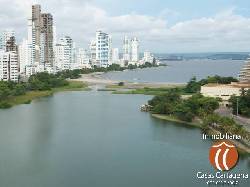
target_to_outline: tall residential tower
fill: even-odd
[[[101,67],[108,67],[111,57],[110,59],[111,52],[112,54],[111,47],[112,43],[110,35],[101,31],[96,31],[96,41],[95,39],[96,47],[96,63]]]
[[[32,43],[32,53],[33,63],[38,64],[53,64],[53,16],[49,13],[41,13],[41,6],[39,5],[32,5],[32,13],[31,18],[28,19],[28,44]]]

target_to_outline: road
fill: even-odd
[[[232,109],[226,108],[228,107],[220,106],[221,107],[214,112],[218,114],[219,114],[219,115],[233,118],[235,121],[237,123],[241,125],[243,125],[244,128],[249,132],[250,132],[250,119],[248,118],[243,117],[241,116],[237,116],[232,114]]]

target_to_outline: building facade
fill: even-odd
[[[131,61],[131,46],[129,38],[126,36],[125,35],[123,42],[123,60],[128,62]]]
[[[19,77],[19,71],[18,54],[15,52],[6,52],[2,51],[1,53],[0,51],[0,80],[7,81],[12,81],[17,82]]]
[[[77,63],[80,69],[81,68],[91,68],[90,62],[90,58],[88,50],[82,49],[84,48],[79,48],[77,54]]]
[[[139,42],[137,38],[135,36],[131,41],[131,61],[134,62],[138,62],[139,60]]]
[[[101,67],[108,67],[108,66],[110,63],[111,45],[112,45],[111,36],[108,34],[101,31],[96,31],[96,38],[95,42],[96,46],[96,63]]]
[[[34,64],[45,64],[49,63],[51,66],[53,63],[53,39],[53,16],[49,13],[42,13],[41,10],[41,6],[39,5],[32,5],[32,13],[31,18],[28,19],[28,43],[33,45],[32,46],[32,60]]]
[[[15,36],[11,36],[6,42],[6,46],[5,49],[6,47],[6,52],[17,52],[18,50],[17,44],[16,43]]]
[[[62,42],[58,44],[56,44],[55,49],[55,64],[58,69],[61,70],[71,69],[70,56],[70,49],[68,45],[66,43]]]
[[[69,54],[69,62],[72,64],[76,63],[76,51],[75,44],[73,40],[70,36],[65,36],[61,38],[60,38],[58,43],[63,45],[67,45],[68,46]]]
[[[154,57],[149,51],[145,51],[144,53],[143,60],[144,63],[148,62],[149,63],[153,63],[154,61]]]
[[[32,29],[32,37],[31,35],[32,40],[32,44],[33,52],[32,51],[33,57],[31,58],[35,59],[33,61],[38,64],[40,63],[40,48],[41,30],[41,6],[39,5],[32,5],[32,9],[31,24],[30,22]]]
[[[29,65],[30,65],[34,64],[32,62],[32,44],[29,44],[28,40],[26,40],[24,39],[20,45],[18,47],[19,60],[20,68],[20,72],[21,74],[25,73],[25,67]]]
[[[119,53],[119,49],[117,48],[113,48],[112,51],[112,63],[115,64],[120,64]]]
[[[0,35],[0,50],[6,51],[6,45],[9,40],[9,43],[11,39],[12,41],[14,36],[15,38],[15,32],[12,30],[7,30],[3,31]]]
[[[248,58],[246,64],[245,64],[240,72],[239,77],[240,82],[246,84],[250,84],[250,58]]]
[[[53,63],[53,40],[54,42],[53,35],[53,16],[49,13],[42,13],[41,16],[41,36],[40,40],[42,41],[41,43],[42,45],[40,46],[41,50],[42,51],[43,51],[42,55],[41,55],[43,59],[42,63],[48,63],[52,65]]]

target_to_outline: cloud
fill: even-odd
[[[4,0],[0,0],[0,4],[6,8],[0,11],[0,22],[1,28],[11,28],[15,29],[19,38],[26,37],[26,31],[27,19],[32,3],[41,3],[43,12],[49,12],[53,14],[57,31],[57,35],[70,35],[76,41],[77,45],[87,47],[90,39],[94,37],[96,30],[101,29],[106,32],[111,33],[113,37],[114,45],[121,46],[123,35],[139,37],[143,49],[148,49],[155,52],[188,52],[223,51],[249,51],[250,47],[250,18],[235,14],[233,8],[227,10],[210,17],[205,17],[184,21],[180,21],[174,24],[170,25],[166,17],[176,16],[180,17],[181,14],[166,8],[157,16],[139,14],[134,12],[115,16],[111,15],[106,11],[90,0],[45,0],[41,1],[23,0],[14,0],[10,1]]]

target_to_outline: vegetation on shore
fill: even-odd
[[[219,106],[219,100],[215,98],[205,97],[200,94],[195,94],[187,99],[183,99],[180,92],[176,89],[170,89],[168,92],[162,95],[155,96],[154,98],[148,101],[148,104],[152,107],[151,112],[154,114],[162,114],[175,116],[179,120],[188,122],[192,122],[193,120],[196,116],[201,118],[209,114],[212,114]]]
[[[122,87],[121,87],[117,85],[113,85],[106,87],[108,88],[117,89],[112,93],[115,94],[135,94],[154,95],[161,95],[166,93],[173,88],[175,88],[183,95],[189,95],[197,93],[199,93],[202,85],[204,85],[210,83],[230,84],[232,82],[237,82],[238,80],[232,77],[222,77],[215,75],[217,76],[208,77],[205,79],[204,79],[197,81],[196,77],[193,77],[185,86],[183,85],[175,85],[167,87],[151,88],[146,87],[142,88],[133,89],[129,90],[118,90],[121,88],[126,89],[126,85]]]
[[[238,114],[239,114],[246,117],[250,117],[250,90],[247,90],[247,91],[243,89],[241,95],[239,96],[232,96],[229,101],[231,106],[233,110],[233,114],[237,114],[237,110],[238,110]]]
[[[118,64],[113,64],[105,68],[106,67],[99,67],[95,66],[92,68],[87,68],[72,70],[65,70],[61,72],[59,72],[60,76],[65,77],[72,79],[76,79],[81,77],[81,74],[88,74],[98,72],[102,72],[119,71],[123,71],[128,69],[128,70],[148,68],[163,66],[166,66],[166,64],[163,64],[157,65],[156,62],[152,63],[146,62],[145,64],[141,65],[135,65],[129,64],[128,66],[124,67],[122,67]]]
[[[185,93],[191,93],[189,94],[195,93],[199,93],[201,88],[201,86],[211,83],[226,84],[230,84],[232,82],[238,82],[238,80],[236,78],[232,77],[223,77],[216,75],[214,76],[209,76],[205,79],[202,79],[198,81],[196,77],[191,78],[191,79],[188,83],[185,89],[184,90]]]
[[[153,95],[160,95],[164,94],[170,90],[174,88],[181,92],[182,92],[182,91],[184,87],[183,86],[179,86],[175,85],[173,86],[165,87],[153,88],[149,88],[147,87],[135,89],[122,91],[121,90],[117,90],[111,93],[116,94],[136,94]]]
[[[183,124],[189,125],[189,126],[198,128],[202,128],[202,126],[200,122],[196,121],[191,122],[183,121],[179,119],[175,116],[160,114],[152,114],[151,113],[152,117],[159,119],[173,122]]]
[[[203,120],[203,130],[208,130],[212,128],[222,133],[226,133],[233,134],[241,135],[245,140],[250,141],[250,133],[244,129],[242,125],[237,124],[232,118],[221,116],[217,114],[213,114],[206,116]]]
[[[32,99],[40,97],[47,96],[59,91],[76,90],[81,90],[86,89],[87,85],[86,85],[81,82],[72,82],[65,79],[76,79],[81,77],[81,74],[87,74],[97,72],[120,71],[127,69],[145,68],[152,67],[158,67],[154,60],[153,64],[147,62],[143,65],[129,65],[126,67],[122,67],[117,64],[113,64],[106,68],[100,67],[89,68],[73,70],[66,70],[59,72],[55,74],[49,74],[46,72],[38,73],[34,75],[30,76],[27,82],[20,82],[16,83],[11,81],[8,82],[0,81],[0,108],[8,108],[14,105],[19,104],[26,103],[30,103]],[[124,86],[122,84],[118,86]]]
[[[200,126],[205,132],[212,129],[216,130],[223,133],[236,134],[241,135],[246,141],[250,141],[250,133],[244,129],[241,125],[237,124],[234,120],[228,117],[223,117],[216,114],[214,112],[219,106],[219,99],[209,97],[205,97],[200,94],[194,94],[190,97],[185,99],[181,98],[180,91],[173,89],[163,95],[159,95],[148,101],[148,103],[151,107],[151,113],[156,117],[162,119],[171,121],[182,122],[186,124],[190,124]],[[200,119],[201,124],[195,122],[195,119]]]
[[[13,106],[13,105],[29,103],[34,99],[37,98],[51,95],[56,92],[60,91],[75,90],[81,90],[87,87],[88,86],[82,83],[83,82],[71,81],[67,81],[65,77],[63,77],[59,74],[54,75],[43,72],[44,73],[39,73],[35,75],[32,75],[27,82],[19,82],[17,83],[9,81],[9,82],[0,81],[0,108],[9,108]]]

